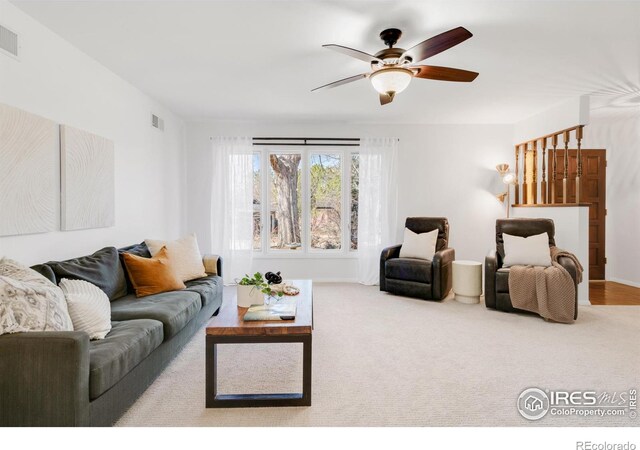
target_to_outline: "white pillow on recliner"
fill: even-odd
[[[541,234],[524,237],[515,236],[503,233],[504,249],[505,254],[503,267],[510,267],[516,265],[551,266],[551,260],[548,233],[545,232]]]
[[[407,228],[405,228],[404,235],[404,239],[399,256],[402,258],[415,258],[419,259],[432,260],[436,250],[436,246],[438,235],[438,228],[429,232],[417,234]]]

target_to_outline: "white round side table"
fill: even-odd
[[[467,304],[472,304],[479,303],[482,292],[482,263],[476,261],[464,260],[453,261],[453,290],[455,294],[455,299],[459,302]]]

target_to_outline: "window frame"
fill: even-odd
[[[357,250],[351,249],[350,220],[351,196],[350,192],[351,180],[351,159],[353,154],[359,153],[358,147],[334,146],[320,146],[306,145],[281,147],[275,146],[264,146],[253,152],[260,155],[261,209],[260,219],[261,235],[261,250],[254,249],[253,254],[256,259],[291,258],[307,259],[318,258],[357,258]],[[271,154],[301,154],[300,166],[301,170],[301,234],[302,245],[299,250],[275,249],[270,247],[271,225],[265,220],[270,217],[270,205],[273,198],[270,185],[272,176],[269,158]],[[341,249],[315,249],[311,247],[311,239],[310,218],[311,214],[310,197],[310,181],[311,157],[315,154],[340,155],[341,171]]]

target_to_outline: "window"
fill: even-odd
[[[297,250],[301,248],[302,242],[301,211],[301,163],[302,157],[301,153],[281,154],[271,153],[269,157],[270,171],[270,182],[271,198],[269,215],[270,219],[270,248],[280,250]]]
[[[342,201],[342,192],[341,183],[342,179],[340,154],[311,154],[310,159],[309,181],[310,185],[310,241],[312,249],[340,249],[342,245],[341,207]]]
[[[253,174],[254,188],[254,250],[258,252],[294,255],[303,253],[346,255],[357,248],[358,182],[358,155],[352,148],[292,146],[284,149],[269,145],[254,154]]]
[[[355,153],[351,155],[350,174],[350,250],[357,250],[358,246],[358,209],[359,187],[359,155]]]

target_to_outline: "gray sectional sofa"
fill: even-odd
[[[111,246],[88,256],[61,262],[52,262],[32,267],[57,284],[61,278],[76,278],[85,279],[101,287],[111,299],[112,331],[102,340],[90,341],[85,332],[36,332],[12,334],[0,336],[0,426],[108,426],[113,424],[138,398],[193,336],[220,308],[223,296],[222,261],[218,259],[217,274],[186,282],[187,289],[136,298],[120,259],[120,253],[125,252],[150,257],[146,244],[142,243],[117,250]]]

